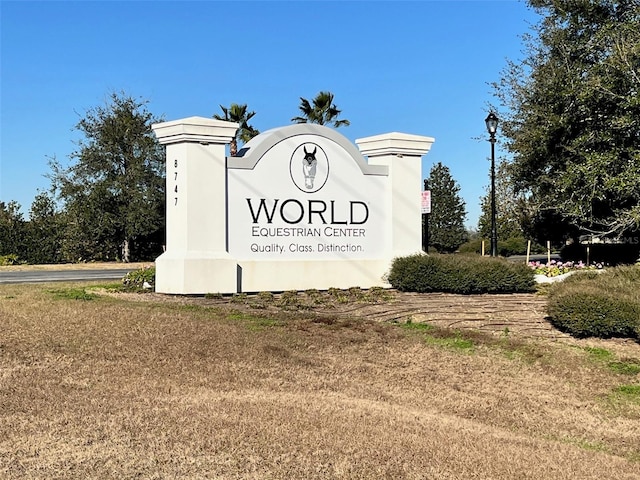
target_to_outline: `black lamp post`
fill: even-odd
[[[495,143],[496,141],[495,136],[499,121],[498,117],[491,111],[485,120],[487,130],[490,136],[491,150],[491,231],[491,257],[497,257],[497,239],[496,216],[495,191]]]
[[[428,227],[429,219],[429,213],[422,213],[422,247],[424,252],[427,253],[429,252],[429,231]],[[428,191],[428,180],[424,178],[424,191]]]

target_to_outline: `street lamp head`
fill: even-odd
[[[491,111],[485,120],[487,130],[489,134],[493,137],[496,133],[499,121],[498,117],[492,112]]]

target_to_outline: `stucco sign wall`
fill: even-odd
[[[155,125],[154,129],[161,143],[167,144],[167,249],[156,261],[156,290],[167,293],[223,293],[359,286],[365,288],[377,285],[385,286],[384,277],[394,257],[419,252],[421,248],[421,223],[419,197],[421,186],[421,158],[430,148],[433,138],[394,133],[357,140],[358,148],[333,129],[317,125],[293,125],[267,131],[251,140],[233,157],[225,158],[225,146],[234,135],[237,124],[196,117]]]

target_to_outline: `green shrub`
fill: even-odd
[[[124,276],[122,282],[125,287],[143,289],[153,289],[155,286],[155,265],[138,269],[128,273]]]
[[[612,267],[600,273],[587,272],[576,274],[557,284],[549,291],[548,312],[551,323],[559,329],[577,337],[592,337],[608,338],[615,337],[640,338],[640,294],[637,288],[640,277],[640,267]]]
[[[596,292],[585,292],[577,291],[570,294],[566,293],[562,295],[550,295],[548,306],[548,311],[552,324],[559,329],[579,338],[590,337],[610,338],[615,337],[636,337],[637,320],[640,313],[637,305],[614,298],[609,295]]]
[[[14,254],[10,254],[6,255],[0,255],[0,266],[4,266],[15,265],[19,264],[18,256]]]
[[[507,257],[513,255],[526,255],[528,242],[524,237],[511,237],[502,241],[498,240],[498,254]],[[532,242],[530,248],[530,253],[533,254],[546,252],[545,248],[536,242]]]
[[[468,254],[482,254],[482,240],[478,239],[476,240],[472,240],[465,243],[460,246],[458,250],[459,253]]]
[[[388,278],[389,283],[398,290],[424,293],[429,292],[441,292],[465,294],[531,292],[534,288],[534,278],[532,270],[525,265],[511,263],[502,259],[461,255],[418,255],[396,258],[393,262]]]

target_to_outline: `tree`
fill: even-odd
[[[313,105],[306,99],[300,96],[300,103],[299,108],[303,116],[298,116],[291,119],[294,123],[314,123],[322,125],[332,125],[337,128],[341,126],[350,126],[350,121],[345,119],[339,120],[337,118],[341,112],[333,102],[335,96],[331,92],[325,91],[320,91],[312,101]]]
[[[640,2],[636,0],[529,0],[529,4],[543,16],[533,35],[526,36],[526,58],[520,63],[510,62],[500,81],[493,86],[496,96],[506,110],[500,114],[505,147],[513,154],[513,178],[516,191],[525,192],[539,218],[553,218],[565,236],[588,233],[614,238],[629,235],[640,228],[640,22]]]
[[[503,240],[510,238],[523,236],[523,232],[521,226],[523,211],[526,201],[523,195],[519,195],[515,193],[510,177],[509,170],[509,164],[503,161],[498,163],[496,170],[495,192],[496,206],[496,227],[498,239]],[[481,198],[481,214],[478,224],[478,232],[482,238],[490,238],[491,234],[491,214],[490,189],[488,188],[487,194]]]
[[[46,193],[41,192],[36,195],[29,212],[29,220],[26,224],[25,247],[25,258],[28,263],[33,264],[42,264],[61,263],[64,259],[62,253],[62,243],[64,231],[64,225],[61,214],[57,211],[54,200]]]
[[[113,93],[106,104],[89,110],[76,127],[85,137],[78,142],[78,150],[71,154],[70,159],[76,162],[65,169],[54,157],[50,162],[52,185],[64,204],[68,227],[65,237],[65,253],[75,260],[86,259],[114,260],[118,258],[126,262],[131,261],[131,248],[136,241],[162,228],[164,224],[164,151],[150,127],[159,120],[146,110],[147,102],[122,94]]]
[[[246,104],[239,105],[241,104],[232,103],[228,108],[220,105],[224,115],[216,114],[212,115],[214,119],[238,123],[239,127],[234,137],[231,141],[230,148],[230,155],[232,156],[237,154],[239,142],[246,143],[252,138],[258,135],[259,131],[247,123],[255,114],[255,112],[248,112]]]
[[[25,223],[21,212],[20,211],[21,205],[14,201],[8,203],[0,202],[0,256],[13,255],[17,258],[22,256],[22,247],[24,242],[25,228]]]
[[[431,212],[429,216],[429,236],[428,243],[440,252],[450,253],[456,251],[466,240],[466,230],[464,226],[464,221],[466,216],[465,203],[459,195],[460,187],[452,177],[448,168],[439,162],[431,168],[427,184],[431,192]]]

